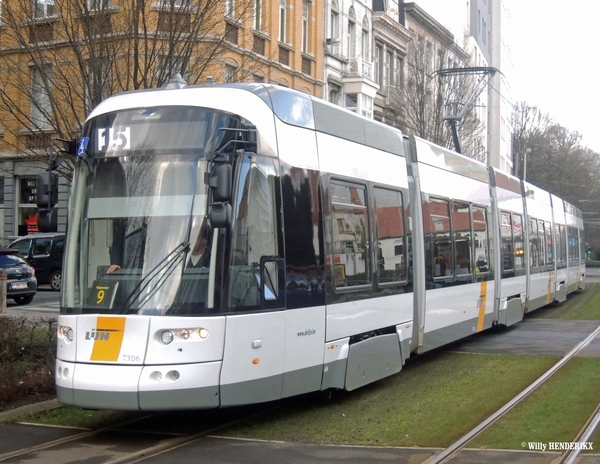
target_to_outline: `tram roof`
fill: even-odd
[[[401,131],[392,127],[364,117],[343,108],[307,94],[291,89],[271,84],[255,83],[232,83],[226,84],[212,85],[208,84],[187,86],[177,89],[147,89],[125,92],[110,98],[116,98],[130,94],[166,92],[186,92],[198,90],[205,91],[211,89],[236,89],[252,93],[261,98],[275,115],[282,121],[288,124],[328,134],[404,157],[403,136]],[[92,116],[97,112],[93,110]]]

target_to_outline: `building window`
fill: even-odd
[[[279,41],[286,44],[287,33],[286,29],[287,17],[286,0],[279,0]]]
[[[229,65],[225,65],[225,83],[229,83],[234,81],[234,77],[236,70],[237,69],[233,66]]]
[[[3,206],[4,204],[4,191],[5,187],[4,178],[2,177],[0,177],[0,206]]]
[[[373,118],[373,98],[365,94],[360,94],[361,96],[361,113],[362,115],[371,119]]]
[[[25,178],[27,177],[18,179],[19,185],[19,201],[17,205],[17,234],[21,236],[38,231],[37,226],[37,221],[38,209],[36,203],[36,190],[37,182],[35,178]]]
[[[382,83],[383,86],[387,86],[391,85],[391,77],[392,79],[391,72],[391,62],[393,55],[391,52],[386,52],[384,56],[383,70]]]
[[[366,16],[363,21],[362,32],[362,56],[364,60],[370,61],[370,54],[371,48],[369,28],[369,23]]]
[[[108,9],[110,4],[109,0],[87,0],[87,5],[89,10],[92,11],[100,11]],[[160,5],[163,7],[170,7],[170,5]]]
[[[362,56],[365,60],[369,61],[370,59],[370,49],[369,36],[369,32],[363,29],[362,32]]]
[[[225,25],[225,40],[226,40],[233,43],[237,45],[238,43],[238,27],[235,25],[228,22]]]
[[[50,120],[51,110],[49,88],[51,80],[51,66],[45,66],[41,69],[37,67],[31,67],[31,92],[30,117],[32,129],[43,130],[51,128]]]
[[[305,57],[302,57],[302,71],[304,74],[311,75],[312,73],[312,63],[310,59]]]
[[[263,83],[265,80],[264,76],[259,75],[255,74],[253,76],[253,82],[256,83]]]
[[[225,0],[225,16],[232,19],[235,18],[235,9],[236,5],[235,4],[235,0]]]
[[[331,103],[338,105],[340,104],[341,88],[339,85],[330,82],[328,85],[329,90],[328,91],[328,101]]]
[[[308,53],[309,47],[309,3],[307,0],[303,0],[302,5],[302,53]]]
[[[33,7],[34,14],[34,18],[40,18],[49,17],[54,15],[54,0],[34,0]]]
[[[396,59],[394,72],[395,70],[395,77],[394,81],[395,87],[400,90],[403,86],[404,77],[403,74],[403,62],[402,58],[398,57]]]
[[[375,48],[374,65],[375,74],[374,75],[375,82],[382,87],[382,78],[381,65],[383,61],[382,59],[383,55],[383,46],[378,44]]]
[[[278,61],[282,64],[289,66],[289,61],[290,63],[289,56],[289,50],[281,46],[279,48],[279,57]]]
[[[354,93],[352,94],[345,94],[345,108],[355,112],[358,106],[358,94]]]
[[[258,31],[262,30],[262,0],[255,0],[254,5],[254,15],[253,28]]]
[[[353,19],[349,19],[348,24],[348,56],[352,58],[356,56],[356,24]],[[352,8],[351,12],[355,11]]]
[[[339,39],[339,9],[338,5],[336,1],[331,3],[330,17],[330,21],[329,38],[334,39]]]
[[[257,53],[264,56],[265,54],[265,39],[256,35],[254,35],[253,40],[253,52]]]

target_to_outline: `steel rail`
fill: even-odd
[[[110,430],[140,421],[152,416],[153,414],[146,415],[108,426],[95,430],[87,430],[83,432],[36,445],[6,453],[0,455],[0,462],[3,462],[13,458],[22,456],[54,447],[60,445],[82,439]]]
[[[227,427],[252,419],[256,417],[273,411],[278,409],[282,406],[280,404],[264,409],[199,432],[192,435],[178,436],[161,441],[154,445],[128,453],[129,454],[108,460],[105,464],[121,464],[138,462],[151,457],[174,449],[197,440]],[[145,415],[95,430],[89,430],[66,437],[54,440],[0,455],[0,463],[5,461],[52,448],[67,443],[75,442],[107,431],[119,429],[125,426],[136,423],[154,416],[163,414],[166,412],[160,412]]]
[[[423,464],[440,464],[447,461],[462,449],[470,441],[495,422],[516,405],[519,403],[542,384],[592,341],[600,332],[600,325],[592,333],[576,346],[559,361],[529,386],[511,400],[505,405],[477,426],[456,441],[442,452],[426,460]]]
[[[600,422],[600,404],[599,404],[582,429],[572,442],[575,443],[586,443],[592,435]],[[564,453],[556,464],[574,464],[579,456],[581,449],[577,449],[575,450],[567,451]]]
[[[105,464],[130,464],[140,462],[144,460],[173,450],[191,443],[214,433],[215,432],[257,417],[264,414],[280,409],[281,405],[276,405],[272,407],[231,421],[197,433],[189,436],[178,437],[164,441],[153,446],[130,453],[127,455],[107,461]]]

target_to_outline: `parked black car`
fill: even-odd
[[[50,284],[51,289],[55,291],[60,291],[62,274],[62,264],[64,251],[65,237],[65,233],[38,233],[21,237],[12,242],[9,247],[17,250],[28,263],[35,268],[36,276],[39,284]]]
[[[35,269],[31,266],[20,256],[18,251],[12,248],[0,247],[0,268],[7,272],[7,298],[13,298],[16,303],[20,305],[29,304],[33,299],[37,290],[37,281],[35,275]]]

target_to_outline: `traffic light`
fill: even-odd
[[[56,205],[58,198],[58,178],[57,174],[51,171],[47,171],[38,175],[36,190],[37,190],[36,195],[37,204],[38,208],[51,208]]]
[[[38,175],[36,189],[36,200],[38,208],[38,230],[41,232],[53,232],[57,231],[57,209],[54,207],[58,200],[58,178],[57,174],[51,171],[47,171]]]

